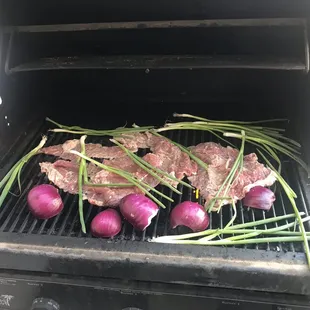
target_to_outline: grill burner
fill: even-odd
[[[78,237],[83,237],[80,227],[78,212],[78,196],[61,192],[65,207],[62,213],[54,218],[47,220],[37,220],[29,213],[26,199],[28,191],[35,185],[49,182],[46,176],[40,172],[39,162],[48,161],[56,158],[40,153],[26,164],[22,174],[22,192],[20,193],[16,183],[14,187],[0,211],[0,231],[24,234],[51,235],[55,236]],[[128,240],[145,242],[154,237],[172,234],[179,234],[189,232],[186,228],[179,228],[172,231],[169,226],[169,214],[173,205],[170,201],[161,200],[168,208],[162,209],[149,227],[143,232],[135,231],[130,224],[125,222],[120,235],[107,242],[116,242],[120,240]],[[275,204],[269,212],[244,208],[239,200],[237,205],[238,215],[235,223],[242,223],[282,215],[293,212],[283,192],[279,190],[279,183],[277,187]],[[295,163],[283,161],[283,174],[298,195],[297,204],[300,210],[308,214],[308,211]],[[171,139],[186,146],[194,145],[201,142],[212,141],[212,137],[203,132],[186,131],[169,132],[167,136]],[[245,245],[240,247],[251,249],[269,250],[297,252],[304,252],[301,243],[280,243],[276,244]],[[197,199],[193,191],[180,184],[178,188],[184,195],[180,196],[160,184],[157,189],[174,199],[174,204],[186,200],[196,201],[203,205],[201,198]],[[214,212],[210,214],[210,229],[223,228],[230,219],[233,213],[232,206],[224,206],[219,213]],[[84,214],[87,230],[86,238],[91,238],[90,231],[90,223],[92,218],[103,209],[92,205],[84,201]],[[78,137],[67,134],[49,133],[48,146],[62,143],[69,139]],[[39,137],[28,144],[28,150],[32,149],[38,142],[41,133],[46,131],[47,127],[41,127],[35,136]],[[87,142],[107,144],[109,139],[94,137],[88,137]],[[21,156],[25,151],[17,148],[9,152]],[[4,164],[8,156],[4,156],[0,161]],[[146,154],[144,149],[139,155]],[[275,227],[268,224],[268,228]],[[157,196],[158,200],[163,198]]]

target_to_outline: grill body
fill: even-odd
[[[133,123],[158,126],[171,119],[174,112],[195,114],[212,119],[255,120],[259,119],[286,118],[291,121],[283,124],[289,136],[301,142],[303,149],[302,157],[309,162],[310,157],[309,128],[309,58],[307,0],[297,6],[288,0],[279,7],[264,0],[257,4],[250,2],[240,10],[225,1],[197,2],[188,7],[186,3],[179,3],[176,10],[172,0],[167,4],[155,3],[151,16],[146,7],[137,1],[129,6],[125,2],[119,12],[113,3],[92,1],[82,15],[79,9],[84,5],[76,0],[73,5],[63,4],[63,12],[71,11],[66,18],[51,13],[58,10],[54,3],[33,2],[34,9],[24,8],[25,16],[19,15],[10,1],[2,1],[0,16],[1,31],[0,78],[0,180],[17,159],[37,145],[43,133],[48,135],[48,145],[59,144],[77,136],[47,132],[50,126],[45,120],[46,116],[64,124],[100,129],[113,128]],[[24,166],[22,176],[22,191],[15,185],[0,212],[0,309],[95,309],[99,308],[120,309],[188,309],[194,305],[196,309],[309,309],[310,273],[306,264],[303,246],[297,243],[259,244],[231,247],[213,247],[157,244],[149,242],[153,237],[189,232],[183,228],[171,230],[169,226],[169,212],[177,202],[187,200],[202,202],[191,190],[179,187],[183,194],[179,197],[164,186],[158,186],[159,190],[175,200],[175,204],[167,203],[167,210],[162,210],[143,234],[125,223],[120,234],[112,240],[91,238],[90,233],[82,234],[79,221],[76,196],[61,192],[66,207],[61,214],[49,220],[35,220],[28,211],[26,199],[29,188],[49,181],[40,171],[39,162],[54,160],[50,156],[38,155]],[[299,210],[309,214],[309,181],[304,171],[293,162],[283,158],[283,175],[298,195],[297,204]],[[277,191],[276,203],[269,212],[248,210],[239,202],[236,222],[241,223],[293,212],[283,192]],[[209,141],[219,142],[213,136],[197,131],[173,131],[166,135],[173,140],[187,146]],[[211,214],[210,228],[223,228],[232,216],[232,206],[225,206],[220,212]],[[84,213],[88,232],[91,219],[103,209],[84,203]],[[108,144],[108,139],[89,137],[88,142]],[[246,153],[257,151],[247,147]],[[95,11],[104,13],[98,17]],[[45,13],[49,5],[49,14]]]

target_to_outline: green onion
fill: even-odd
[[[81,158],[79,160],[80,163],[79,168],[78,183],[79,207],[79,213],[81,228],[83,233],[86,233],[86,228],[84,219],[83,206],[83,174],[86,169],[86,163],[85,159]],[[81,154],[85,154],[85,143],[86,135],[84,135],[80,138],[81,150]]]
[[[210,241],[190,240],[181,240],[163,239],[158,238],[151,241],[154,241],[152,242],[165,243],[175,243],[179,244],[200,245],[225,246],[236,245],[257,244],[264,243],[268,243],[291,242],[301,242],[305,239],[304,238],[303,236],[290,236],[280,237],[276,237],[262,238],[258,238],[242,240],[226,240],[226,239],[214,241]],[[310,236],[306,236],[306,240],[310,240]]]
[[[288,119],[270,119],[266,120],[250,121],[236,121],[232,120],[224,121],[220,121],[210,120],[205,118],[199,117],[189,114],[182,114],[174,113],[173,116],[176,117],[184,117],[191,118],[203,121],[212,122],[222,122],[240,124],[258,124],[272,122],[288,122]]]
[[[103,169],[121,176],[131,183],[134,186],[136,186],[159,205],[164,208],[166,208],[164,204],[151,194],[146,188],[147,188],[153,191],[159,195],[167,199],[168,200],[173,202],[173,199],[165,195],[146,183],[140,180],[133,176],[129,173],[120,169],[114,168],[103,164],[74,150],[72,150],[69,152],[85,159],[90,162],[94,163],[97,166]]]
[[[234,179],[238,178],[238,177],[242,170],[243,166],[244,147],[245,143],[245,133],[243,130],[241,133],[242,139],[242,143],[240,148],[239,153],[228,175],[222,184],[214,198],[211,199],[207,207],[208,211],[212,211],[215,204],[218,199],[222,199],[222,198],[218,196],[220,195],[222,191],[226,184],[226,188],[222,196],[226,196],[232,184]],[[236,174],[237,171],[239,171],[237,175]]]
[[[225,229],[227,229],[233,224],[235,220],[237,215],[237,211],[235,203],[233,199],[232,200],[232,206],[234,213],[231,219],[225,227]]]
[[[87,165],[85,163],[84,168],[83,175],[83,179],[84,185],[90,186],[93,187],[110,187],[114,188],[123,187],[132,187],[132,184],[128,183],[93,183],[89,182],[88,177],[87,169]],[[85,153],[84,154],[85,156]]]
[[[168,138],[161,135],[157,132],[158,130],[156,131],[151,131],[151,133],[157,136],[165,139],[176,146],[182,151],[185,153],[200,166],[205,169],[209,168],[207,167],[209,166],[200,159],[189,151],[187,148],[180,144]]]
[[[3,178],[0,183],[0,189],[3,188],[2,192],[0,196],[0,207],[1,207],[13,184],[17,177],[18,186],[21,191],[20,175],[23,168],[26,163],[43,147],[47,140],[47,136],[43,136],[41,141],[40,142],[37,147],[36,147],[18,161]]]
[[[310,252],[308,240],[306,234],[305,228],[299,211],[296,204],[295,199],[297,196],[292,189],[288,184],[273,166],[264,155],[261,151],[258,150],[258,151],[264,159],[270,168],[273,170],[277,177],[277,179],[281,185],[287,196],[292,206],[299,224],[301,233],[304,243],[305,252],[307,260],[310,269]]]
[[[144,132],[149,130],[153,128],[153,126],[149,126],[128,128],[123,127],[114,129],[106,130],[97,130],[79,127],[80,126],[66,126],[58,123],[54,121],[49,118],[46,118],[46,121],[50,122],[57,126],[59,128],[54,129],[50,129],[50,131],[55,132],[59,132],[77,134],[83,135],[98,136],[115,136],[120,135],[125,133],[129,133]]]
[[[273,228],[262,230],[255,230],[252,232],[247,233],[241,236],[235,236],[227,238],[227,240],[234,240],[245,239],[249,238],[262,234],[272,234],[277,233],[284,230],[295,226],[296,222],[295,220],[295,222],[283,225]],[[305,222],[310,220],[310,216],[307,217],[302,219],[302,222]],[[290,233],[289,231],[288,233]],[[300,233],[299,234],[300,236]]]
[[[227,230],[225,229],[218,229],[206,230],[201,232],[184,234],[182,235],[177,235],[165,236],[159,237],[154,239],[155,243],[158,239],[163,239],[161,238],[175,240],[186,239],[195,238],[205,236],[221,231],[221,234],[224,234],[226,230],[227,231],[234,231],[238,230],[242,231],[246,228],[251,227],[264,225],[275,222],[286,220],[290,218],[294,218],[296,214],[288,214],[286,215],[278,216],[270,218],[257,221],[254,221],[230,226]],[[306,214],[304,212],[300,212],[301,216]]]
[[[284,154],[300,164],[308,173],[309,176],[310,174],[309,168],[303,160],[298,156],[299,152],[300,144],[293,140],[286,137],[281,134],[282,129],[262,126],[254,126],[250,124],[261,123],[272,121],[283,121],[279,119],[265,121],[249,122],[227,121],[218,121],[210,120],[188,114],[173,114],[177,117],[186,117],[194,119],[198,121],[190,122],[169,123],[164,127],[160,128],[155,131],[160,132],[170,130],[184,129],[187,130],[203,130],[208,131],[213,134],[216,132],[223,133],[228,131],[236,134],[240,136],[240,131],[244,130],[247,137],[247,142],[255,145],[260,144],[265,151],[270,153],[270,148],[275,153],[278,151]]]
[[[169,183],[152,171],[153,170],[158,173],[163,175],[172,180],[182,184],[188,187],[193,188],[191,185],[172,176],[170,174],[151,165],[147,162],[129,150],[117,141],[113,139],[109,140],[111,141],[117,145],[138,165],[143,169],[156,178],[162,183],[178,194],[182,194],[183,193],[179,191]]]

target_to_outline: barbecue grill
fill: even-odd
[[[47,132],[53,125],[44,120],[47,116],[63,124],[100,129],[109,129],[131,124],[159,126],[172,119],[173,112],[189,113],[213,119],[257,120],[279,118],[290,119],[284,125],[289,136],[301,142],[303,149],[302,157],[309,163],[310,153],[308,111],[309,89],[309,3],[302,0],[297,7],[293,0],[277,4],[269,1],[232,3],[228,1],[160,2],[147,5],[137,0],[132,3],[101,1],[68,1],[59,5],[51,1],[17,1],[1,1],[0,20],[0,180],[14,163],[38,144],[43,134],[48,136],[47,145],[59,144],[78,136]],[[62,213],[49,220],[37,220],[30,214],[27,205],[27,194],[34,185],[49,182],[40,171],[39,163],[48,159],[49,155],[39,154],[25,165],[21,180],[22,190],[15,184],[0,211],[0,309],[131,309],[142,310],[165,309],[258,309],[310,309],[310,271],[307,265],[302,243],[271,243],[229,247],[157,244],[149,241],[155,237],[189,232],[184,228],[173,230],[169,227],[169,212],[177,202],[188,200],[203,203],[192,190],[178,185],[183,196],[179,196],[160,184],[157,189],[174,199],[175,203],[165,202],[167,209],[161,210],[146,231],[138,232],[125,222],[118,237],[110,239],[93,238],[89,231],[91,219],[103,209],[85,202],[84,207],[87,234],[82,234],[78,212],[78,197],[61,191],[65,207]],[[309,214],[309,180],[304,170],[291,160],[283,158],[282,174],[298,195],[297,202],[299,210]],[[242,223],[292,213],[291,206],[284,193],[279,190],[273,208],[268,212],[244,208],[239,201],[237,222]],[[218,139],[202,131],[170,131],[165,136],[185,146]],[[210,215],[210,228],[223,228],[233,214],[232,206],[226,206]],[[108,138],[89,137],[87,141],[109,145]]]

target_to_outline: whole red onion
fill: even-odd
[[[122,214],[127,221],[134,226],[135,229],[143,231],[150,225],[152,218],[159,212],[159,208],[152,200],[141,194],[129,194],[121,200],[120,205],[120,210]]]
[[[264,210],[268,211],[271,207],[276,198],[275,197],[274,193],[269,189],[261,186],[258,186],[251,188],[249,192],[246,195],[243,200],[243,205],[246,206],[250,207]]]
[[[28,194],[27,199],[28,204],[31,212],[34,216],[40,219],[48,219],[55,216],[61,212],[64,206],[61,197],[58,192],[58,189],[51,185],[47,184],[43,184],[33,187]]]
[[[91,232],[93,236],[100,237],[112,237],[116,235],[120,232],[122,225],[121,218],[119,214],[116,210],[112,209],[107,209],[97,214],[93,219],[91,223]]]
[[[195,203],[190,201],[186,201],[181,203],[174,207],[170,215],[170,224],[172,228],[176,228],[178,226],[185,226],[193,230],[193,232],[197,232],[205,230],[209,224],[209,217],[207,213],[203,207],[197,203]]]

